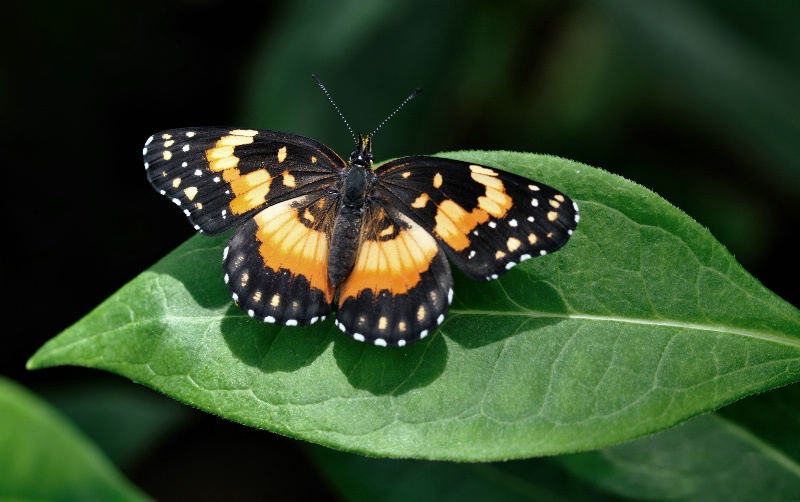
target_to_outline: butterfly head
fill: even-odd
[[[350,164],[360,166],[367,170],[370,170],[374,159],[372,152],[372,142],[371,144],[372,134],[364,136],[359,132],[357,140],[356,149],[350,154]]]

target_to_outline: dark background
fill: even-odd
[[[652,189],[696,219],[733,252],[745,268],[778,295],[798,306],[796,239],[800,215],[800,3],[791,1],[733,2],[721,1],[641,2],[637,0],[506,2],[450,1],[366,2],[246,2],[238,0],[5,1],[0,27],[0,164],[3,176],[2,214],[6,222],[0,267],[4,324],[0,372],[50,400],[76,421],[143,490],[158,499],[275,498],[331,495],[298,443],[194,411],[109,374],[75,367],[26,372],[25,361],[42,345],[194,233],[182,214],[147,184],[140,153],[146,137],[165,128],[218,124],[284,130],[314,137],[346,156],[352,147],[348,131],[309,76],[319,74],[354,129],[370,132],[417,86],[426,90],[381,130],[374,143],[377,159],[461,149],[500,149],[555,154],[614,172]],[[134,447],[114,445],[122,423],[130,424]]]

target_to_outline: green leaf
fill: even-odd
[[[233,306],[221,277],[220,259],[224,238],[194,237],[40,349],[29,362],[29,368],[74,364],[116,372],[194,406],[238,422],[328,446],[371,455],[436,459],[481,460],[516,458],[594,449],[660,430],[748,395],[798,380],[800,370],[800,312],[764,288],[741,268],[723,246],[688,216],[643,187],[582,164],[549,156],[504,152],[459,152],[446,155],[520,173],[563,190],[581,205],[581,221],[571,241],[557,253],[527,261],[499,280],[480,284],[457,274],[452,312],[435,335],[404,349],[385,349],[351,341],[328,322],[304,328],[279,327],[255,322]]]
[[[619,495],[641,500],[702,501],[782,501],[796,498],[800,491],[800,464],[750,432],[716,414],[708,414],[694,419],[670,430],[625,444],[593,452],[559,457],[559,461],[585,480]]]
[[[381,500],[386,502],[397,501],[433,502],[446,501],[468,502],[473,501],[530,501],[563,502],[579,500],[590,500],[594,502],[624,500],[619,497],[607,494],[573,476],[552,457],[488,463],[444,462],[424,460],[373,458],[310,445],[306,450],[314,462],[343,500],[352,502]]]
[[[146,496],[129,483],[102,454],[98,449],[46,404],[21,387],[6,379],[0,377],[0,477],[0,500],[99,500],[149,500]]]

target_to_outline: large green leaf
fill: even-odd
[[[125,479],[94,445],[87,440],[55,411],[21,387],[6,379],[0,377],[0,469],[0,500],[58,500],[105,501],[148,500],[148,498]]]
[[[800,378],[800,313],[750,277],[712,236],[686,215],[646,189],[598,169],[555,157],[505,152],[460,152],[446,155],[514,171],[555,186],[574,198],[581,207],[581,221],[570,243],[557,253],[525,262],[497,281],[477,283],[457,275],[452,313],[434,336],[405,349],[379,348],[351,341],[328,322],[308,328],[286,328],[256,323],[232,305],[221,277],[220,259],[224,238],[194,237],[39,350],[29,362],[29,368],[74,364],[117,372],[192,405],[242,423],[342,449],[374,455],[439,459],[482,460],[513,458],[594,449],[659,430],[738,399]]]

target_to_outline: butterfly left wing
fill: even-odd
[[[380,178],[379,195],[387,203],[399,208],[435,237],[445,248],[453,261],[466,275],[479,280],[489,280],[499,277],[521,261],[556,251],[568,241],[579,220],[577,204],[564,194],[551,187],[515,174],[492,168],[450,159],[418,156],[401,158],[379,166],[374,173]]]
[[[270,205],[240,226],[230,240],[223,253],[224,278],[234,299],[243,311],[260,321],[294,326],[311,324],[324,319],[330,313],[335,291],[328,278],[328,260],[331,232],[335,215],[335,200],[323,190]]]
[[[390,206],[384,206],[372,199],[364,208],[364,221],[358,244],[359,249],[356,261],[350,274],[340,286],[336,325],[343,331],[355,339],[381,346],[404,346],[423,338],[443,321],[452,300],[452,279],[449,265],[444,253],[433,237],[416,222]]]
[[[148,178],[154,188],[180,206],[196,229],[208,235],[218,234],[235,227],[267,206],[320,189],[335,182],[340,171],[346,168],[346,163],[328,147],[312,139],[297,135],[273,131],[214,127],[198,127],[167,130],[152,136],[146,142],[143,153]]]

